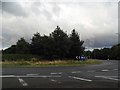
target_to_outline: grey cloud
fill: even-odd
[[[2,9],[2,2],[0,0],[0,9]]]
[[[14,33],[10,33],[6,32],[8,33],[4,32],[2,34],[2,46],[3,48],[8,47],[9,47],[14,44],[15,44],[16,40],[17,42],[18,36],[18,35]]]
[[[31,6],[31,8],[32,12],[36,14],[40,14],[40,11],[38,7],[40,7],[41,3],[39,2],[33,2]]]
[[[2,2],[2,8],[3,12],[6,12],[12,14],[16,16],[27,16],[28,14],[21,5],[17,2]]]
[[[52,9],[55,15],[58,16],[59,16],[61,8],[57,5],[54,5]]]
[[[0,18],[2,14],[2,2],[0,0]]]
[[[42,11],[45,16],[46,16],[47,20],[51,20],[53,16],[52,15],[50,12],[45,9]]]
[[[31,6],[31,9],[33,13],[37,15],[42,14],[48,19],[46,20],[52,20],[53,15],[52,14],[52,13],[48,11],[46,7],[45,8],[43,3],[43,5],[39,2],[33,2]],[[43,7],[43,9],[38,9],[42,7]]]
[[[87,39],[85,40],[85,44],[84,45],[91,48],[97,48],[110,47],[113,45],[117,44],[118,43],[118,39],[117,35],[107,34],[109,35],[103,34],[105,35],[98,35],[94,36],[94,38]]]
[[[2,48],[10,47],[11,45],[15,45],[18,40],[22,37],[24,37],[28,43],[29,41],[30,43],[30,37],[28,36],[22,36],[18,33],[11,32],[7,32],[7,31],[8,30],[2,32]],[[4,30],[5,30],[5,29],[4,28]]]
[[[33,5],[37,7],[38,7],[42,4],[39,2],[33,2],[32,6]]]
[[[100,7],[100,8],[96,9],[92,8],[88,5],[82,7],[79,3],[77,7],[76,4],[72,4],[69,6],[60,5],[56,3],[57,4],[52,4],[52,6],[48,7],[46,5],[39,2],[35,2],[30,4],[31,6],[27,8],[22,8],[19,3],[13,3],[7,2],[9,3],[4,3],[4,6],[2,6],[5,12],[9,13],[13,14],[13,18],[14,19],[7,18],[7,19],[3,17],[5,20],[6,21],[2,24],[6,24],[5,25],[3,29],[3,45],[4,47],[8,47],[11,45],[15,44],[15,43],[19,38],[24,37],[29,41],[31,36],[36,32],[40,32],[42,34],[47,34],[53,31],[57,25],[58,25],[66,31],[66,29],[69,34],[74,27],[78,32],[81,36],[82,33],[82,40],[86,42],[83,44],[87,47],[94,48],[100,48],[104,46],[107,47],[111,46],[117,43],[117,34],[112,35],[112,33],[114,33],[116,29],[116,25],[115,25],[110,22],[114,22],[116,24],[115,20],[113,20],[117,18],[112,16],[116,16],[116,12],[115,10],[110,8],[110,11],[107,7],[109,6],[105,6],[105,8],[104,8],[106,12],[109,12],[110,18],[107,16],[104,17],[104,13],[98,13],[95,11],[101,11],[104,9]],[[74,10],[78,10],[78,12],[79,12],[79,8],[83,8],[83,11],[85,11],[89,12],[90,10],[94,12],[86,13],[79,13],[77,13],[84,16],[80,16],[81,20],[79,19],[79,15],[78,16],[73,14]],[[88,21],[86,20],[85,22],[81,22],[85,19],[81,19],[84,18],[88,17],[89,17],[89,19],[94,22],[90,23],[85,23]],[[26,16],[29,15],[29,17],[21,18],[14,18],[16,16]],[[108,24],[107,26],[104,26],[103,23],[104,20],[107,20]],[[97,7],[96,3],[92,3],[89,5],[94,5],[92,6]],[[106,32],[102,35],[99,35],[103,32],[102,31]],[[27,9],[29,13],[26,14],[26,9]],[[69,13],[67,15],[64,10],[67,10],[65,11]],[[95,28],[91,26],[92,25],[96,26]],[[110,29],[115,29],[114,32]],[[44,15],[47,18],[43,18]],[[8,30],[7,31],[5,27],[7,27]],[[106,30],[109,30],[109,33],[107,33],[108,31]],[[101,19],[100,16],[103,16]],[[33,15],[33,13],[35,14],[37,15]],[[59,17],[61,18],[63,19],[59,19]],[[90,7],[91,9],[88,8]],[[66,11],[69,10],[71,11]],[[8,15],[9,18],[9,14]],[[69,17],[70,15],[70,19]],[[55,20],[54,18],[55,16]]]
[[[118,2],[118,41],[120,44],[120,2]]]

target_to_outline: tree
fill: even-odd
[[[44,35],[42,38],[41,43],[43,47],[41,48],[43,48],[42,51],[43,49],[42,54],[43,58],[46,59],[52,60],[52,56],[54,51],[53,50],[54,45],[53,47],[54,42],[53,44],[53,39],[49,36]]]
[[[29,47],[29,43],[24,40],[26,39],[23,38],[19,38],[21,39],[17,41],[16,46],[16,53],[19,54],[26,54],[30,53]]]
[[[58,25],[57,27],[50,35],[50,36],[53,40],[53,44],[54,42],[53,47],[53,52],[54,50],[53,56],[57,58],[62,59],[66,57],[69,51],[68,48],[68,35],[62,30],[61,29]]]
[[[63,58],[68,59],[75,58],[75,56],[83,54],[84,48],[83,46],[82,46],[84,42],[82,40],[81,42],[78,34],[75,30],[75,29],[73,30],[71,35],[69,37],[66,32],[64,32],[58,25],[53,32],[48,35],[50,36],[43,35],[42,37],[38,32],[34,34],[31,40],[31,43],[26,42],[24,38],[21,38],[21,39],[17,41],[16,45],[9,48],[8,47],[8,51],[6,48],[6,52],[14,53],[19,54],[27,54],[25,53],[34,54],[40,56],[40,58],[45,59],[50,59],[48,60],[57,59],[65,59]]]
[[[114,45],[111,49],[110,55],[110,59],[119,60],[120,60],[120,44],[116,44],[118,45]]]
[[[84,54],[89,60],[92,56],[92,52],[88,50],[89,51],[84,51]]]
[[[117,60],[120,60],[120,44],[116,45],[118,46],[117,58]]]
[[[42,37],[38,32],[35,34],[34,35],[31,40],[32,40],[31,45],[31,50],[32,54],[35,54],[41,56],[42,54],[43,49],[42,42]]]
[[[2,51],[3,54],[15,54],[16,52],[16,45],[12,45],[12,46]]]
[[[100,56],[101,54],[101,59],[105,60],[109,58],[110,54],[110,48],[105,48],[101,49],[101,53]]]
[[[73,29],[71,34],[70,35],[71,44],[70,49],[70,56],[71,58],[75,58],[77,56],[81,56],[83,54],[84,48],[82,45],[83,45],[84,41],[80,41],[80,39],[78,33],[74,30],[76,29]]]

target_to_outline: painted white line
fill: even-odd
[[[62,74],[62,72],[57,72],[59,73],[49,73],[52,74]]]
[[[33,76],[38,75],[40,74],[25,74],[28,76]]]
[[[45,75],[41,76],[17,76],[11,75],[7,75],[5,76],[0,76],[1,77],[17,77],[30,78],[41,78],[54,77],[62,77],[60,75],[52,76],[43,76]]]
[[[51,79],[52,82],[57,82],[57,80]]]
[[[74,72],[70,72],[73,73],[81,73],[81,71],[72,71]]]
[[[103,78],[107,79],[114,80],[118,81],[119,79],[112,78],[107,76],[94,76],[97,77]]]
[[[68,77],[72,78],[85,81],[91,82],[93,80],[82,78],[70,76]]]
[[[117,76],[94,76],[97,77],[119,77]]]
[[[62,82],[57,82],[57,80],[51,79],[49,79],[53,82],[55,82],[60,84]]]
[[[15,77],[15,75],[3,75],[5,76],[0,76],[1,77]]]
[[[21,77],[25,77],[36,78],[43,77],[41,78],[53,77],[62,77],[57,75],[55,76],[48,76],[42,75],[44,76],[18,76]]]
[[[110,70],[105,69],[103,70],[100,71],[106,72]]]
[[[24,86],[28,86],[28,85],[23,79],[19,78],[18,77],[19,82]]]

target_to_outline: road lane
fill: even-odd
[[[28,68],[3,68],[3,76],[1,76],[3,79],[3,88],[11,87],[12,88],[18,87],[22,88],[25,86],[27,88],[117,88],[118,86],[118,61],[114,61],[108,60],[110,61],[103,61],[103,64],[99,65],[90,65],[82,67],[78,66],[70,66],[52,67],[46,67]],[[10,79],[11,83],[14,83],[14,85],[12,84],[7,84],[9,81]],[[22,86],[21,83],[22,82],[24,82],[25,84],[22,83]],[[112,77],[113,76],[115,77]]]

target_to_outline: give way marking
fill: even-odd
[[[93,80],[83,78],[70,76],[69,77],[74,79],[86,81],[91,82]]]
[[[112,76],[94,76],[97,77],[103,78],[107,79],[114,80],[118,81],[120,79],[112,78]],[[114,77],[115,77],[115,76],[114,75]]]

